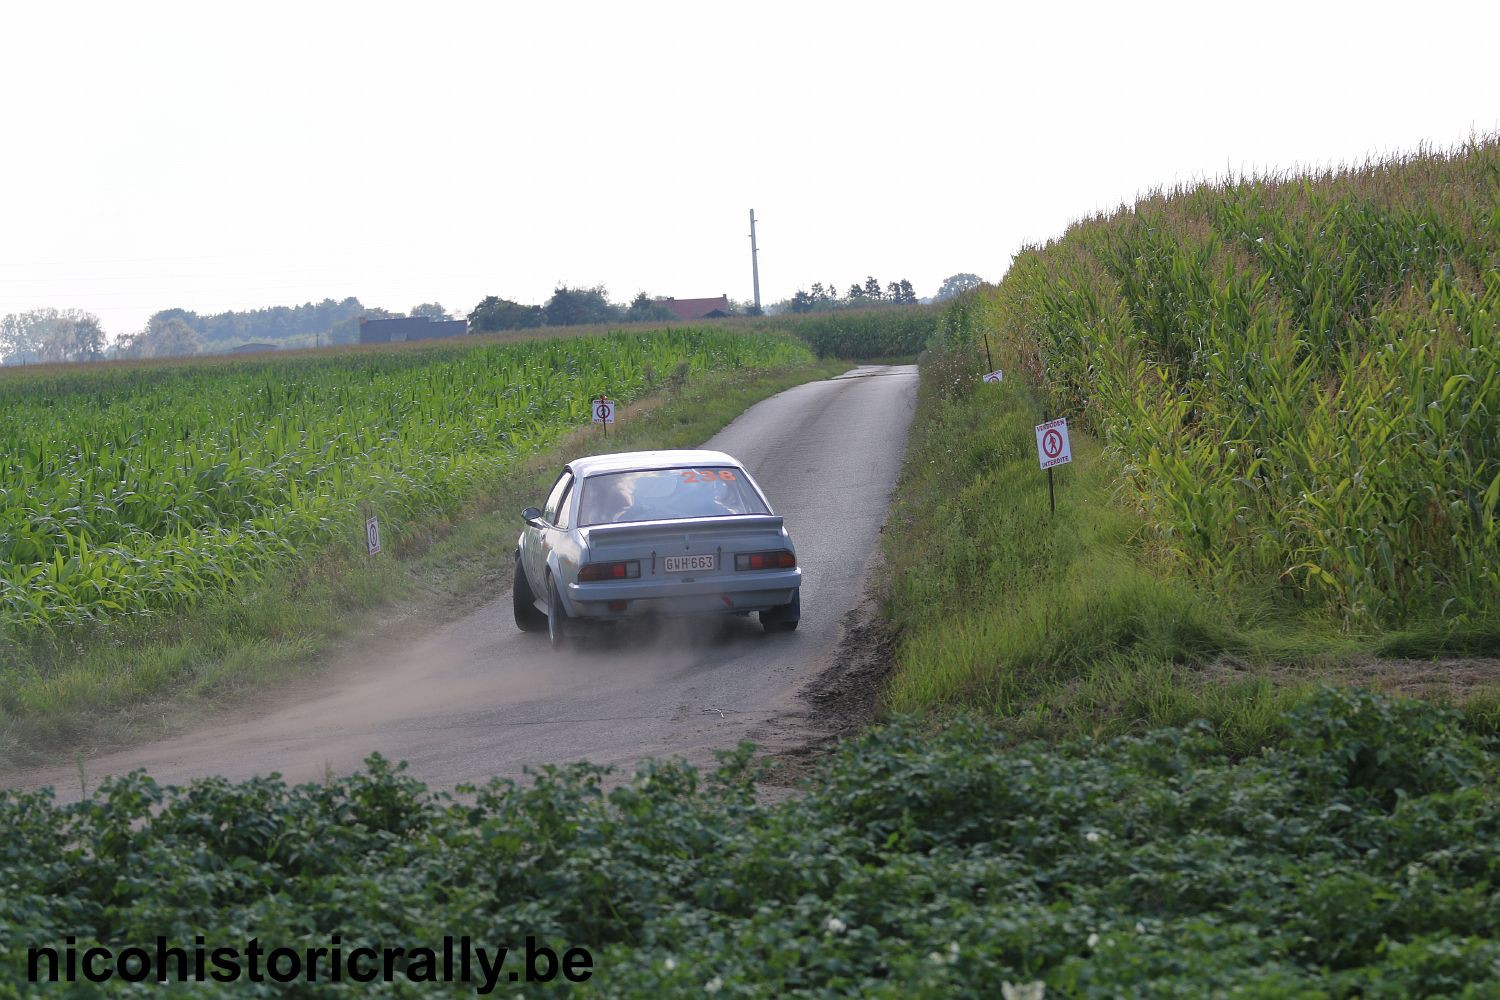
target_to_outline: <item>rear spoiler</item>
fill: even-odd
[[[785,519],[779,515],[724,515],[718,516],[593,525],[580,528],[590,543],[606,543],[625,540],[637,535],[669,535],[685,533],[716,533],[723,530],[746,529],[781,529]]]

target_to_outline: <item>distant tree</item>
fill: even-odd
[[[199,333],[177,314],[163,319],[159,313],[151,317],[145,330],[122,338],[116,346],[118,356],[126,358],[155,358],[198,354],[202,346]]]
[[[150,357],[164,357],[190,355],[198,353],[201,346],[199,333],[181,318],[173,317],[165,322],[151,325],[146,332]]]
[[[111,356],[116,358],[131,359],[144,357],[144,331],[138,331],[133,333],[123,335],[117,338],[111,349]]]
[[[375,318],[375,312],[363,306],[356,297],[348,297],[338,302],[328,297],[317,303],[310,302],[295,306],[279,306],[206,315],[179,308],[164,309],[154,314],[147,323],[160,325],[173,318],[181,319],[199,335],[201,349],[205,351],[225,350],[246,342],[313,342],[336,343],[357,341],[357,317]],[[388,318],[395,315],[381,310],[378,315]]]
[[[879,281],[873,276],[868,276],[864,285],[864,292],[866,297],[872,300],[878,301],[883,298],[881,287]]]
[[[886,290],[886,300],[895,304],[904,305],[916,304],[918,300],[915,294],[913,286],[909,280],[904,279],[888,283]]]
[[[6,365],[45,362],[67,362],[96,360],[104,355],[105,337],[97,317],[80,310],[63,310],[45,308],[7,316],[0,320],[0,358]]]
[[[623,317],[626,322],[658,322],[673,321],[677,319],[676,314],[664,304],[654,301],[646,292],[642,291],[632,300]]]
[[[42,344],[46,331],[44,325],[37,320],[41,310],[31,312],[7,314],[0,322],[0,361],[8,365],[39,363]]]
[[[97,317],[87,313],[62,317],[54,324],[43,343],[41,352],[43,361],[73,362],[98,360],[104,355],[105,337]]]
[[[453,319],[450,313],[437,302],[418,304],[412,307],[408,315],[414,318],[423,317],[437,321],[444,321]]]
[[[476,332],[487,332],[540,327],[547,321],[542,307],[534,305],[524,305],[494,296],[487,296],[467,316],[470,330]]]
[[[935,301],[943,301],[954,297],[982,283],[982,279],[978,275],[971,273],[959,273],[950,276],[944,280],[935,296]]]
[[[847,297],[851,302],[856,301],[862,301],[865,296],[865,288],[858,283],[852,283],[848,292]]]
[[[805,313],[813,311],[817,300],[814,295],[805,290],[799,289],[792,297],[788,306],[789,310],[794,313]],[[817,288],[821,289],[820,284]]]
[[[561,326],[606,323],[620,318],[620,311],[608,302],[603,286],[578,289],[563,286],[555,289],[553,295],[544,307],[547,324]]]

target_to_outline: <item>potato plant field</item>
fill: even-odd
[[[1079,223],[1058,240],[1022,253],[1001,285],[972,296],[950,313],[948,327],[969,339],[987,327],[1049,395],[1051,409],[1100,432],[1113,449],[1140,505],[1180,564],[1202,578],[1271,584],[1293,599],[1326,609],[1352,627],[1395,627],[1424,621],[1473,622],[1500,608],[1500,154],[1500,144],[1491,138],[1450,154],[1427,154],[1314,177],[1232,182],[1153,196],[1111,215]]]
[[[687,328],[647,333],[512,344],[448,345],[288,359],[6,374],[0,381],[0,637],[29,638],[189,606],[206,593],[228,591],[282,562],[299,558],[327,543],[359,539],[362,513],[379,515],[387,537],[396,537],[411,519],[452,508],[504,473],[508,465],[589,421],[588,398],[603,391],[623,404],[693,370],[773,366],[810,359],[807,349],[789,337]]]
[[[375,757],[363,773],[293,788],[274,776],[233,783],[214,777],[172,790],[141,774],[110,780],[92,799],[61,806],[47,792],[0,791],[0,997],[86,994],[26,981],[30,948],[138,947],[164,935],[173,948],[240,946],[253,934],[265,948],[432,946],[446,935],[468,935],[483,946],[519,945],[531,934],[553,947],[587,946],[595,961],[588,983],[503,984],[493,996],[773,997],[1493,997],[1500,958],[1500,812],[1494,808],[1495,747],[1463,731],[1453,713],[1429,704],[1327,690],[1287,717],[1284,745],[1248,757],[1230,753],[1200,724],[1104,742],[1014,745],[999,728],[973,723],[881,727],[839,748],[804,794],[762,805],[748,752],[733,753],[709,776],[680,763],[646,762],[631,782],[606,792],[598,766],[550,768],[522,787],[498,780],[457,799],[432,790]],[[433,969],[403,957],[390,983],[240,981],[235,996],[480,996],[482,984],[432,982]],[[135,996],[156,989],[196,994],[217,984],[133,984],[114,977],[86,995]]]

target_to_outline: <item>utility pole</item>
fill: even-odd
[[[752,245],[752,267],[754,294],[754,307],[757,315],[761,314],[761,303],[758,273],[758,251],[755,226],[756,221],[753,207],[750,211],[750,237]]]

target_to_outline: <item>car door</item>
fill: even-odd
[[[558,511],[567,495],[574,479],[569,469],[564,469],[549,494],[544,506],[542,515],[543,527],[539,528],[528,526],[523,543],[522,556],[528,578],[536,595],[546,601],[546,587],[548,556],[556,542],[556,536],[559,530],[556,526]]]

